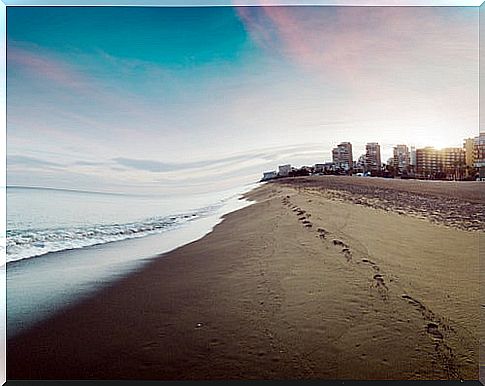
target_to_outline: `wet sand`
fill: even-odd
[[[482,223],[476,228],[459,225],[469,223],[470,215],[462,211],[463,219],[446,220],[446,207],[436,207],[437,218],[418,217],[405,211],[388,193],[375,198],[375,184],[386,184],[379,188],[414,195],[432,204],[449,199],[466,204],[469,211],[480,210],[480,183],[459,187],[448,194],[431,183],[417,192],[396,181],[371,178],[314,177],[309,179],[282,180],[264,185],[248,194],[255,204],[230,214],[204,238],[155,259],[141,270],[123,279],[84,302],[73,306],[7,342],[7,379],[418,379],[478,379],[480,306],[479,274],[479,238],[483,236]],[[347,196],[353,185],[374,205],[357,203]]]

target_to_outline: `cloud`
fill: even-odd
[[[268,1],[263,0],[260,7],[237,7],[238,14],[253,38],[269,51],[278,53],[307,69],[318,72],[325,77],[337,77],[338,81],[351,82],[354,78],[362,83],[370,74],[382,76],[383,71],[390,76],[397,71],[401,72],[410,66],[421,66],[450,63],[454,65],[466,60],[463,56],[476,55],[474,37],[478,11],[464,8],[400,7],[306,7],[264,6]]]
[[[18,67],[28,71],[33,76],[50,81],[62,86],[78,90],[83,92],[88,91],[87,85],[88,81],[78,72],[74,71],[65,63],[52,57],[49,57],[36,52],[19,47],[9,42],[7,54],[7,65],[9,68]]]
[[[223,158],[216,160],[208,160],[184,163],[167,163],[154,160],[148,160],[127,158],[121,157],[113,158],[112,160],[123,166],[131,168],[145,171],[158,173],[201,168],[217,165],[221,166],[229,163],[246,159],[243,155],[242,156]]]
[[[101,166],[106,164],[101,162],[83,161],[76,161],[72,164],[74,165],[85,166]]]
[[[99,51],[94,56],[77,52],[71,52],[67,55],[30,43],[8,40],[7,61],[7,69],[15,70],[8,74],[10,83],[9,96],[13,101],[15,91],[21,89],[31,82],[29,89],[45,97],[46,101],[41,98],[34,99],[35,104],[47,104],[49,109],[58,108],[57,114],[63,118],[73,119],[86,125],[102,129],[102,123],[99,118],[100,111],[116,113],[125,120],[128,118],[139,121],[147,121],[147,113],[155,107],[149,104],[148,99],[130,89],[122,82],[114,82],[110,79],[113,73],[113,67],[117,67],[119,71],[129,71],[133,67],[142,67],[151,72],[151,77],[162,77],[162,69],[146,62],[134,60],[130,61],[120,59],[116,61],[111,57]],[[52,100],[58,100],[59,106],[53,106]],[[117,131],[125,131],[121,124]],[[100,68],[104,68],[109,73],[103,73]],[[15,74],[16,70],[20,70],[22,74]],[[22,84],[18,83],[19,78]]]
[[[144,160],[127,158],[120,157],[112,159],[119,164],[131,168],[152,172],[162,172],[166,171],[177,170],[177,165],[179,169],[184,167],[176,164],[170,164],[152,160]]]
[[[18,155],[12,155],[7,157],[7,166],[16,166],[16,165],[32,167],[64,167],[64,165],[57,163],[40,159],[38,158],[26,156]]]
[[[199,169],[204,168],[223,167],[232,164],[257,158],[263,158],[267,160],[271,158],[269,154],[255,152],[257,153],[252,153],[216,159],[195,161],[193,162],[177,163],[163,162],[156,160],[137,159],[121,157],[113,158],[112,160],[126,167],[145,171],[158,173],[179,171],[182,170]]]
[[[204,178],[210,176],[219,176],[242,171],[255,173],[259,173],[262,166],[270,166],[277,167],[274,163],[283,162],[294,159],[310,159],[322,155],[321,145],[313,143],[309,144],[294,145],[283,147],[263,148],[228,157],[182,163],[178,163],[162,162],[157,160],[139,159],[120,157],[114,158],[111,160],[125,167],[152,173],[164,173],[169,174],[172,172],[185,171],[189,172],[194,170],[194,175],[182,175],[174,174],[175,179],[192,179],[197,176]]]

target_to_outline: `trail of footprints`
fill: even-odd
[[[441,318],[437,317],[434,313],[421,302],[406,294],[402,294],[401,298],[408,301],[408,303],[416,308],[421,314],[425,322],[425,330],[435,344],[435,351],[444,363],[450,377],[455,378],[459,375],[454,363],[454,356],[452,348],[445,343],[443,331],[454,331],[453,327],[444,322]],[[374,262],[367,258],[363,258],[359,261],[369,266],[373,271],[373,285],[378,291],[384,301],[388,300],[388,289],[383,275],[380,271],[380,267]],[[290,196],[286,196],[282,200],[283,205],[291,209],[293,213],[297,216],[299,222],[307,229],[312,230],[314,226],[309,219],[312,215],[296,205],[291,203]],[[349,263],[353,263],[353,255],[350,246],[341,240],[337,239],[332,239],[333,246],[340,249],[340,251]],[[322,240],[326,240],[331,233],[323,228],[316,228],[317,236]]]
[[[455,365],[455,356],[453,350],[445,341],[445,333],[451,332],[455,332],[454,328],[441,318],[437,316],[427,307],[421,302],[406,294],[401,295],[401,297],[406,300],[420,312],[426,324],[425,330],[434,343],[435,352],[444,364],[449,378],[458,378],[460,374]]]
[[[282,200],[283,205],[291,209],[293,213],[297,216],[299,222],[307,229],[312,230],[313,228],[313,224],[309,219],[312,215],[298,206],[291,203],[290,196],[286,195]],[[383,299],[387,300],[388,295],[387,294],[388,289],[385,283],[383,275],[379,271],[380,269],[378,265],[368,259],[363,258],[360,262],[370,265],[375,272],[373,276],[374,284],[373,286],[377,288]],[[349,263],[353,261],[353,255],[350,246],[338,239],[333,239],[332,242],[335,247],[339,248],[341,253]],[[319,228],[316,230],[318,238],[325,240],[331,233],[323,228]]]
[[[313,229],[313,224],[309,220],[311,214],[302,209],[296,205],[292,204],[290,200],[289,201],[290,196],[287,196],[282,199],[283,204],[288,207],[295,213],[302,225],[306,228]],[[340,253],[341,252],[348,262],[352,262],[353,256],[349,245],[342,241],[338,239],[333,239],[332,241],[333,245],[340,249]],[[331,233],[323,228],[317,228],[317,235],[320,239],[325,240]],[[377,285],[385,286],[384,280],[381,274],[374,275],[374,279]],[[370,265],[375,271],[379,271],[379,267],[374,263],[367,259],[362,259],[362,262]]]

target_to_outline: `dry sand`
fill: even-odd
[[[353,180],[343,178],[341,189],[335,176],[308,179],[295,179],[266,184],[247,195],[257,203],[231,214],[206,237],[153,260],[149,265],[85,301],[68,309],[8,342],[8,379],[398,379],[478,379],[480,307],[479,290],[479,239],[483,233],[397,213],[392,209],[385,210],[371,193],[361,193],[377,205],[359,205],[329,191],[350,191]],[[354,184],[359,188],[368,184],[386,184],[384,188],[421,196],[430,202],[451,198],[439,189],[433,194],[434,186],[421,194],[391,181],[371,178]],[[458,196],[459,186],[451,197],[472,206],[482,204],[465,194]],[[477,184],[467,190],[481,189]]]

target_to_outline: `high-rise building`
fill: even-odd
[[[462,148],[454,148],[436,149],[432,147],[427,147],[416,150],[416,171],[421,177],[428,178],[462,178],[464,174],[465,160],[465,150]]]
[[[424,147],[416,150],[416,171],[420,176],[428,178],[437,173],[441,170],[441,156],[440,152],[436,149],[432,147]]]
[[[410,151],[410,165],[415,167],[416,165],[416,150],[415,146],[411,146]]]
[[[463,175],[466,164],[466,156],[464,148],[446,148],[442,150],[443,154],[443,158],[444,170],[448,177],[461,178]]]
[[[353,163],[352,146],[350,142],[343,142],[336,146],[332,151],[332,159],[337,169],[348,171],[353,167]]]
[[[477,137],[464,139],[463,147],[465,154],[466,172],[469,177],[475,175],[477,168],[480,179],[485,179],[485,132],[481,132]]]
[[[366,144],[365,165],[365,170],[372,172],[381,172],[381,162],[380,145],[374,142]]]
[[[401,172],[405,170],[410,164],[410,153],[408,147],[405,145],[396,145],[393,149],[393,166],[398,170]]]
[[[475,158],[474,154],[475,152],[475,148],[476,138],[468,138],[464,140],[463,148],[464,146],[465,154],[466,166],[471,167],[473,167],[475,163]]]
[[[474,160],[475,162],[474,167],[478,168],[479,174],[479,178],[484,181],[485,177],[485,132],[481,132],[478,137],[475,137],[474,152]]]
[[[481,132],[478,136],[474,138],[474,150],[473,154],[474,166],[479,167],[481,167],[485,166],[485,132]]]

